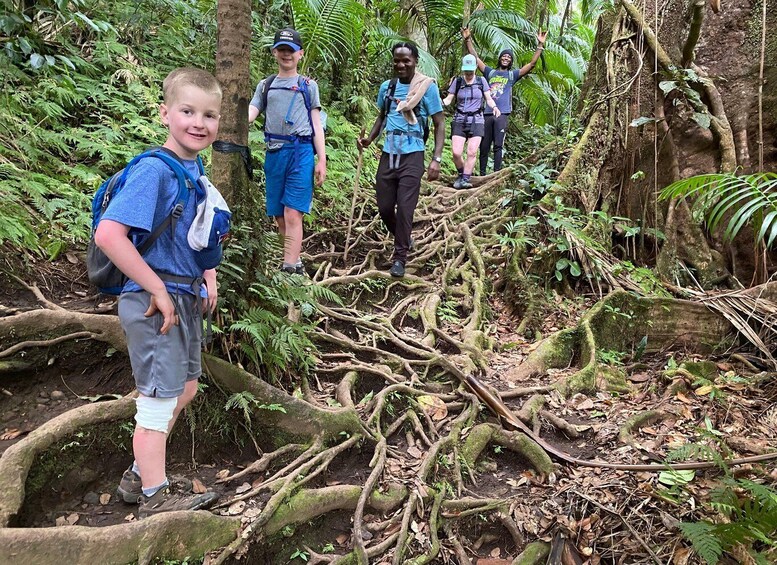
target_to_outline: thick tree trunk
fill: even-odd
[[[248,142],[248,106],[251,94],[249,70],[251,47],[251,2],[247,0],[220,0],[217,6],[218,34],[216,60],[216,77],[223,88],[223,96],[219,134],[220,140],[239,145],[246,146]],[[229,204],[244,217],[253,213],[249,211],[254,206],[246,206],[251,200],[249,193],[249,181],[245,165],[240,153],[213,151],[212,177],[215,185],[219,187]]]
[[[620,0],[621,10],[601,17],[588,75],[582,90],[582,113],[587,129],[559,180],[559,191],[568,203],[587,211],[597,209],[631,218],[642,230],[642,261],[656,261],[663,275],[669,280],[710,286],[728,282],[728,271],[749,282],[754,263],[748,240],[731,251],[713,239],[709,244],[684,204],[655,201],[657,191],[676,180],[703,173],[739,170],[752,171],[750,155],[757,153],[758,112],[757,103],[761,18],[761,6],[746,0],[735,0],[715,14],[705,5],[703,14],[690,3],[680,0],[658,3],[648,0],[643,5],[627,0]],[[775,141],[777,129],[777,97],[767,92],[764,103],[765,170],[773,170],[777,164]],[[767,37],[766,56],[767,79],[774,74],[777,40]],[[777,0],[765,0],[769,3],[767,29],[777,23]],[[666,241],[653,236],[653,227],[666,236]],[[683,60],[695,62],[690,69],[681,69]],[[687,80],[696,73],[703,81]],[[709,128],[698,124],[709,120]]]

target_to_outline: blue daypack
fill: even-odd
[[[139,161],[146,158],[159,158],[174,172],[179,184],[179,192],[170,214],[157,226],[152,231],[150,236],[137,249],[142,257],[169,226],[175,232],[175,227],[186,206],[193,190],[199,196],[204,193],[198,179],[194,178],[175,153],[163,147],[157,147],[148,150],[134,157],[123,170],[116,173],[100,185],[92,201],[92,230],[87,249],[87,269],[90,282],[96,286],[102,294],[119,295],[128,279],[94,243],[94,235],[100,220],[116,194],[123,188],[130,170]],[[184,282],[184,278],[166,275],[160,277],[170,282]],[[201,159],[197,156],[198,171],[204,176],[204,170]],[[213,268],[217,265],[212,265],[204,268]],[[225,232],[229,231],[228,221]],[[220,239],[219,241],[219,261],[220,259]]]

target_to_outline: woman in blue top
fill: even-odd
[[[471,188],[470,178],[474,169],[476,154],[484,132],[484,108],[486,104],[499,117],[500,111],[490,94],[490,88],[484,77],[475,77],[475,70],[477,65],[476,58],[470,54],[463,57],[461,69],[464,75],[453,78],[448,88],[448,94],[443,101],[444,105],[449,106],[456,97],[456,109],[452,124],[452,140],[451,144],[454,163],[458,171],[459,175],[452,187],[458,189],[464,189]],[[465,162],[463,156],[465,141],[467,145],[467,157]]]

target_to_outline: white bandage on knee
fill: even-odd
[[[136,399],[137,411],[135,417],[137,424],[145,429],[167,433],[169,423],[171,420],[177,404],[177,398],[161,398],[141,396]]]

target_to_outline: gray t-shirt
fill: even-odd
[[[260,113],[265,112],[265,132],[280,135],[300,135],[311,136],[313,132],[304,101],[303,94],[299,90],[299,75],[292,77],[276,77],[272,83],[267,94],[267,110],[263,106],[262,92],[266,78],[259,82],[250,104],[258,109]],[[312,109],[321,109],[318,85],[311,79],[304,79],[309,93],[309,97]],[[268,149],[277,149],[289,141],[270,139],[267,145]]]

